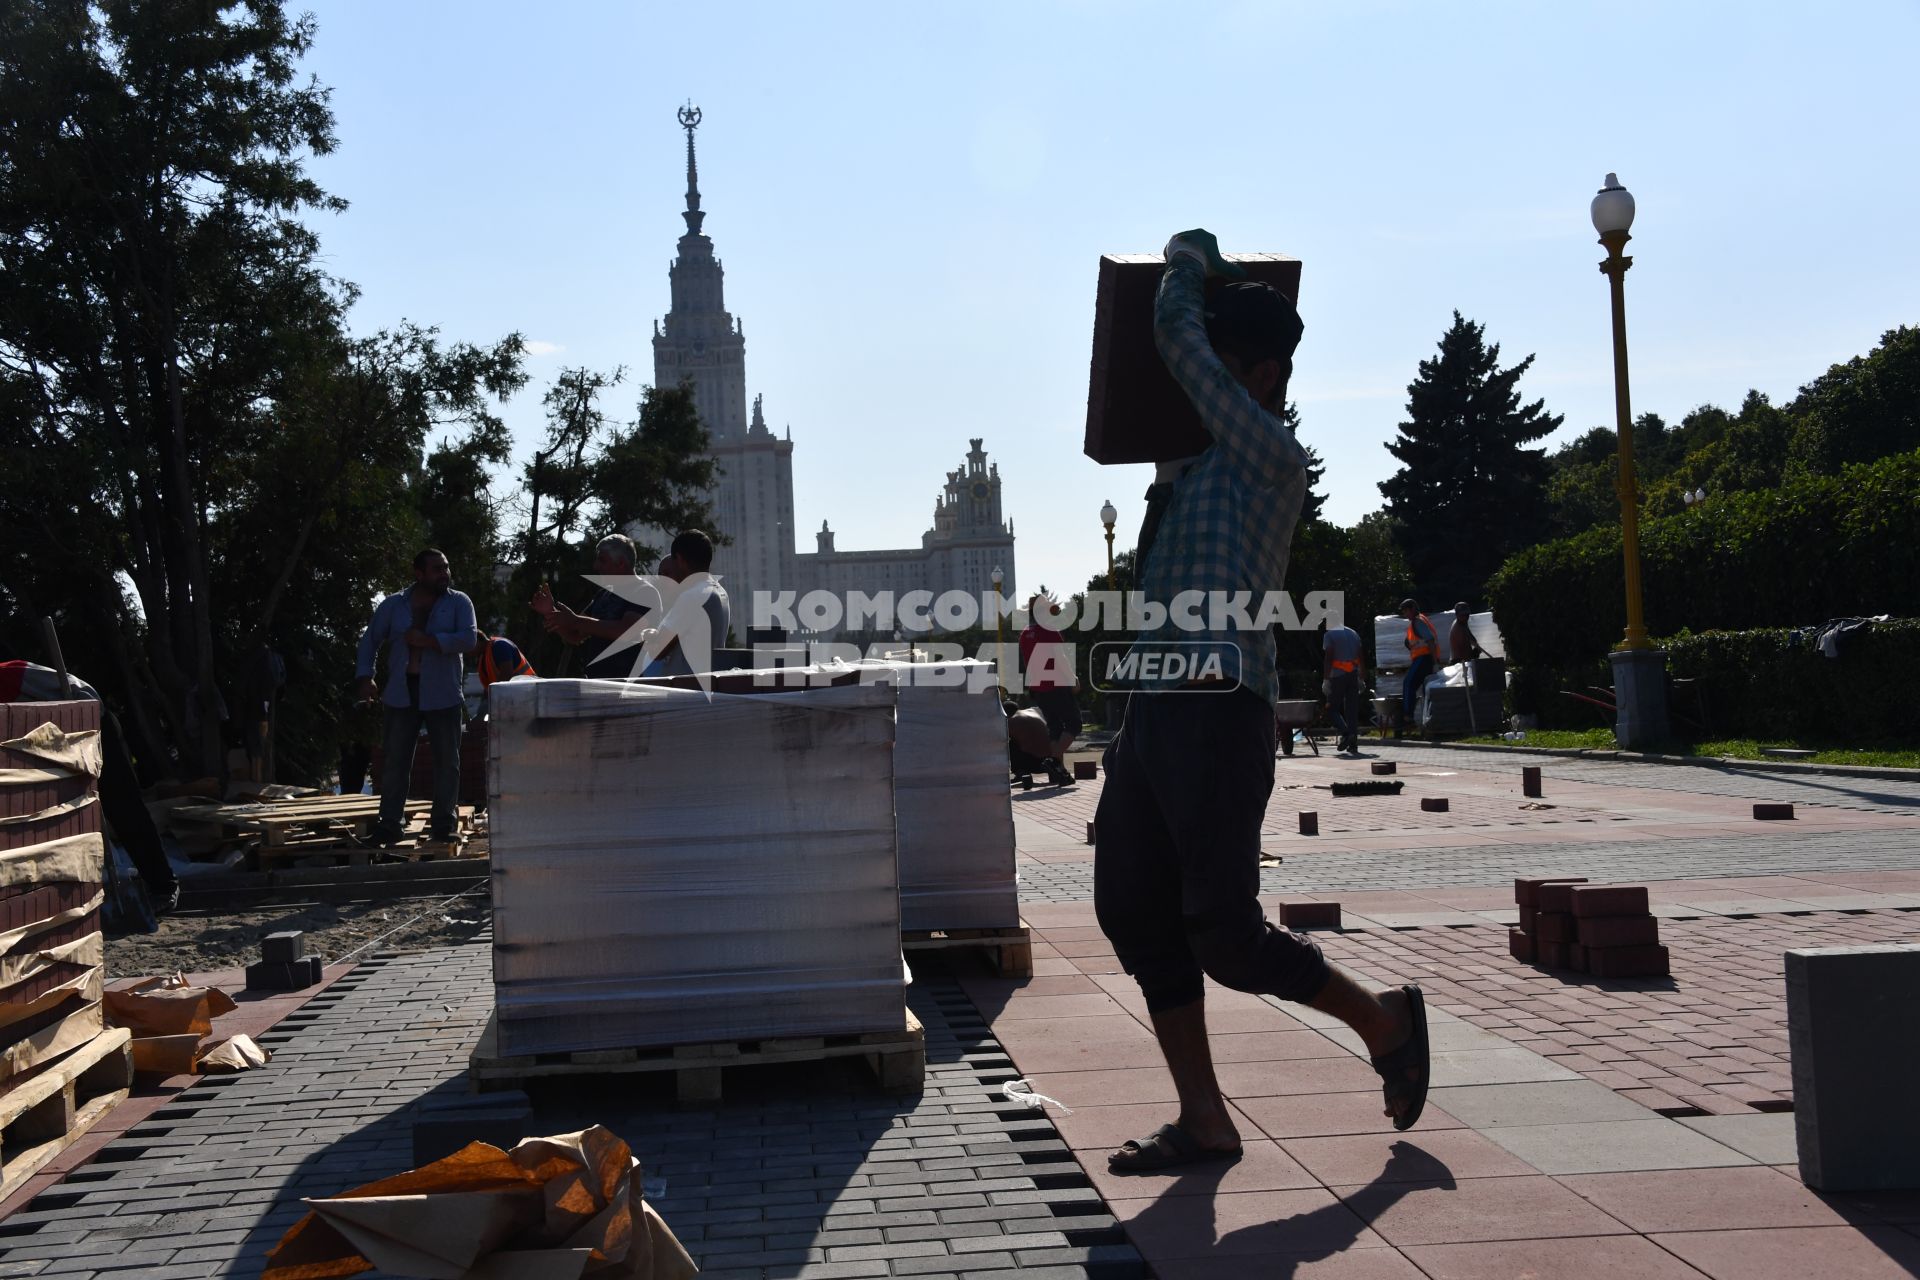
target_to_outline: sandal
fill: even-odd
[[[1431,1073],[1430,1042],[1422,992],[1418,986],[1409,985],[1402,988],[1408,999],[1411,1027],[1408,1040],[1391,1052],[1370,1059],[1372,1066],[1383,1080],[1385,1100],[1390,1104],[1405,1101],[1410,1105],[1394,1116],[1394,1129],[1401,1131],[1409,1129],[1420,1119],[1427,1097]],[[1409,1079],[1409,1069],[1413,1069],[1414,1075]]]
[[[1200,1147],[1191,1136],[1174,1124],[1165,1124],[1143,1139],[1126,1141],[1119,1150],[1109,1155],[1109,1170],[1120,1173],[1147,1173],[1182,1166],[1209,1162],[1238,1160],[1242,1154],[1242,1148],[1227,1150]]]

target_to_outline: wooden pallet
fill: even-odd
[[[722,1097],[722,1072],[726,1067],[812,1061],[840,1057],[863,1057],[886,1092],[916,1092],[924,1086],[926,1059],[924,1028],[909,1010],[901,1031],[690,1044],[677,1046],[509,1056],[498,1053],[497,1011],[490,1018],[470,1058],[470,1078],[477,1093],[524,1085],[528,1080],[551,1077],[596,1077],[673,1071],[677,1098],[681,1102],[716,1102]]]
[[[990,952],[989,960],[1000,977],[1021,978],[1033,976],[1031,933],[1024,923],[1015,927],[914,931],[902,932],[902,949],[906,952],[967,948]]]
[[[127,1097],[132,1083],[131,1031],[115,1027],[95,1036],[92,1040],[0,1096],[0,1199],[12,1193],[19,1185],[98,1123],[112,1108]]]

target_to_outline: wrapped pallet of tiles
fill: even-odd
[[[744,697],[616,681],[526,680],[495,684],[490,703],[494,971],[499,1051],[512,1056],[900,1030],[906,1022],[893,799],[894,690],[871,684]]]
[[[1007,723],[989,664],[967,660],[941,664],[858,664],[862,669],[889,666],[899,684],[898,737],[895,765],[895,803],[899,840],[902,928],[909,930],[1007,929],[1019,925],[1014,832],[1008,776]]]
[[[971,659],[934,663],[869,659],[772,668],[730,670],[704,678],[715,691],[768,694],[784,689],[852,684],[892,684],[899,693],[894,775],[894,799],[898,837],[901,925],[907,932],[1013,928],[1019,924],[1014,832],[1008,776],[1007,725],[991,663]],[[678,677],[672,684],[696,688],[698,678]]]
[[[43,1070],[102,1036],[104,848],[95,784],[101,770],[100,705],[93,700],[0,703],[0,1117],[13,1114],[7,1098]]]

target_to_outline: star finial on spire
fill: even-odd
[[[697,183],[697,171],[694,134],[702,118],[702,111],[689,100],[677,113],[677,118],[687,134],[687,173],[688,177],[687,208],[683,214],[688,226],[689,234],[700,235],[704,214],[700,208],[700,199]]]

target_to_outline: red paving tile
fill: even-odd
[[[1799,1182],[1770,1168],[1747,1167],[1561,1176],[1560,1183],[1639,1232],[1647,1233],[1770,1227],[1817,1227],[1846,1225],[1849,1219]]]
[[[1686,1232],[1653,1236],[1653,1241],[1716,1280],[1909,1280],[1920,1272],[1920,1239],[1889,1226],[1860,1228],[1828,1227]]]
[[[1350,1056],[1349,1051],[1315,1031],[1298,1030],[1215,1034],[1210,1037],[1212,1055],[1216,1065],[1249,1062],[1275,1064],[1274,1070],[1284,1069],[1279,1065],[1293,1060]]]
[[[1280,1147],[1323,1183],[1332,1186],[1360,1185],[1385,1174],[1398,1180],[1425,1182],[1537,1174],[1533,1167],[1473,1130],[1463,1128],[1428,1131],[1418,1128],[1407,1132],[1386,1132],[1315,1138],[1289,1138]]]
[[[1223,1194],[1215,1196],[1164,1196],[1157,1199],[1122,1199],[1110,1201],[1111,1210],[1139,1251],[1156,1265],[1161,1259],[1245,1257],[1270,1254],[1328,1256],[1356,1248],[1380,1247],[1384,1242],[1325,1188]]]
[[[1700,1273],[1643,1237],[1625,1235],[1507,1242],[1409,1246],[1404,1253],[1429,1280],[1700,1280]]]
[[[1039,1093],[1074,1108],[1143,1103],[1171,1103],[1178,1100],[1172,1079],[1163,1065],[1157,1063],[1133,1068],[1027,1073],[1031,1085]]]
[[[1067,1145],[1076,1152],[1088,1156],[1099,1154],[1104,1162],[1104,1153],[1117,1148],[1127,1140],[1141,1138],[1174,1119],[1178,1108],[1166,1103],[1104,1105],[1075,1108],[1070,1115],[1052,1110],[1049,1115]],[[1264,1140],[1259,1128],[1237,1110],[1234,1114],[1243,1142]]]
[[[1377,1092],[1250,1098],[1235,1103],[1238,1110],[1254,1122],[1267,1136],[1277,1139],[1391,1132],[1390,1122],[1384,1117],[1382,1096]],[[1459,1121],[1429,1102],[1417,1127],[1411,1133],[1462,1127]]]
[[[1204,1195],[1318,1188],[1317,1180],[1273,1142],[1259,1139],[1244,1142],[1242,1158],[1232,1163],[1219,1162],[1156,1174],[1127,1175],[1110,1172],[1105,1157],[1109,1147],[1090,1149],[1080,1155],[1081,1162],[1098,1191],[1105,1199],[1151,1199],[1167,1196]]]
[[[1237,1101],[1256,1097],[1363,1092],[1379,1097],[1380,1080],[1369,1064],[1349,1055],[1338,1057],[1315,1057],[1275,1063],[1252,1061],[1216,1064],[1216,1073],[1223,1093]]]
[[[1159,1280],[1322,1280],[1426,1280],[1421,1271],[1396,1250],[1389,1248],[1357,1247],[1323,1257],[1282,1254],[1267,1254],[1225,1258],[1172,1259],[1156,1262],[1155,1273]]]
[[[1545,1175],[1462,1179],[1439,1183],[1375,1183],[1334,1188],[1336,1195],[1395,1246],[1552,1238],[1573,1236],[1627,1234],[1630,1229]]]

